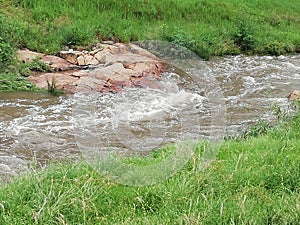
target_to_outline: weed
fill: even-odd
[[[163,26],[164,33],[164,37],[163,38],[168,41],[184,47],[194,52],[204,60],[208,60],[209,58],[209,48],[202,43],[205,41],[201,42],[197,41],[193,36],[183,29],[183,27],[179,26],[177,27],[171,32],[167,30],[166,26]]]
[[[278,56],[292,51],[287,47],[285,43],[276,41],[272,43],[271,43],[267,45],[266,44],[265,51],[266,53],[271,55],[275,55]]]
[[[253,125],[249,127],[245,130],[241,132],[235,136],[227,136],[223,138],[226,140],[243,140],[251,138],[260,136],[266,134],[274,129],[273,128],[268,122],[267,122],[261,119],[258,122]]]
[[[47,81],[48,92],[52,95],[57,96],[63,94],[63,91],[58,89],[57,88],[56,84],[56,80],[55,76],[53,76],[51,82],[48,80]]]
[[[237,30],[233,37],[234,43],[237,47],[241,49],[241,51],[249,51],[254,50],[256,41],[255,40],[252,29],[254,29],[250,26],[251,25],[243,20],[239,20],[241,21],[238,21]]]
[[[19,71],[21,75],[26,77],[31,75],[33,71],[34,72],[51,72],[51,70],[45,63],[41,61],[39,57],[36,57],[36,58],[31,61],[33,62],[24,63],[20,64],[19,69]]]
[[[62,28],[61,30],[62,40],[61,45],[63,46],[67,46],[71,48],[73,48],[76,46],[87,44],[87,40],[91,40],[91,32],[85,29],[81,29],[80,27],[72,27],[68,28],[68,27],[66,28]]]
[[[9,72],[8,71],[6,72],[0,73],[0,92],[5,91],[35,91],[40,89],[36,88],[34,84],[28,81],[24,77],[17,73]]]
[[[196,43],[195,39],[189,34],[188,33],[184,31],[182,27],[177,27],[170,35],[166,34],[166,40],[185,47],[190,49],[195,47]]]
[[[14,56],[15,51],[13,47],[7,42],[5,42],[3,38],[0,35],[0,70],[2,66],[2,70],[3,69],[5,65],[6,66],[12,63]]]
[[[246,131],[242,133],[241,137],[243,138],[256,137],[260,135],[266,134],[268,132],[272,129],[272,126],[267,122],[263,120],[259,120],[256,124]]]

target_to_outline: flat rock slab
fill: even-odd
[[[18,50],[17,52],[17,56],[18,60],[24,63],[32,62],[33,60],[34,59],[38,57],[39,58],[41,58],[46,55],[41,53],[35,52],[30,51],[26,49],[24,50]]]
[[[37,87],[44,88],[48,88],[48,83],[55,83],[55,87],[68,93],[83,92],[118,92],[127,87],[140,87],[144,88],[148,87],[155,88],[159,88],[159,81],[162,73],[168,71],[168,65],[154,55],[134,44],[127,44],[117,43],[115,44],[102,44],[91,51],[61,51],[58,56],[44,55],[40,53],[32,52],[25,50],[18,50],[18,56],[19,60],[28,62],[38,56],[45,63],[51,68],[52,72],[36,74],[29,77],[29,80],[36,84]]]

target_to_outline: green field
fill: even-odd
[[[58,1],[36,0],[1,0],[1,6],[2,15],[0,20],[4,25],[0,31],[2,37],[15,47],[23,47],[47,53],[55,53],[65,46],[75,46],[86,47],[99,40],[112,40],[124,42],[153,39],[166,40],[180,43],[195,51],[201,56],[236,54],[246,52],[264,54],[282,54],[300,51],[300,2],[296,1],[262,0],[241,1],[237,0],[188,0],[184,1],[174,0],[163,0],[159,1],[147,0],[93,0],[87,1],[79,0],[75,1],[69,0]]]

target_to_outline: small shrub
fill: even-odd
[[[270,124],[263,120],[259,120],[256,124],[248,128],[237,135],[230,136],[230,135],[224,137],[224,140],[236,140],[238,141],[243,140],[254,137],[258,137],[258,136],[266,134],[274,128],[270,125]]]
[[[210,53],[206,47],[205,45],[198,41],[196,41],[194,37],[183,30],[182,27],[179,27],[175,28],[175,30],[169,34],[169,33],[170,32],[166,31],[166,27],[162,28],[164,29],[164,39],[170,42],[177,44],[186,48],[192,51],[198,55],[200,57],[205,60],[208,60],[209,58]]]
[[[196,42],[191,35],[187,34],[181,27],[177,27],[170,35],[166,37],[168,41],[172,42],[190,49],[194,47],[196,43]]]
[[[92,32],[88,32],[86,29],[82,29],[79,27],[67,27],[69,28],[64,28],[60,31],[62,36],[62,46],[75,47],[73,46],[83,45],[90,40],[93,34]]]
[[[4,41],[4,40],[0,35],[0,63],[1,63],[0,67],[5,66],[9,64],[13,61],[14,55],[14,48],[8,43]]]
[[[260,135],[266,134],[266,133],[272,129],[271,125],[265,121],[263,120],[259,120],[256,124],[246,131],[242,133],[241,137],[243,138],[256,137]]]
[[[33,60],[31,63],[22,63],[20,66],[20,67],[19,71],[21,75],[26,77],[31,75],[32,72],[51,72],[51,70],[45,63],[41,61],[39,57],[38,57],[34,59]]]
[[[21,76],[17,73],[7,72],[3,72],[5,73],[0,73],[0,92],[3,91],[33,91],[38,90],[34,84],[30,82],[25,78]]]
[[[243,51],[249,51],[254,50],[256,40],[255,42],[255,40],[251,26],[243,20],[238,22],[237,30],[233,37],[234,44]]]
[[[274,55],[277,56],[290,52],[290,51],[284,43],[280,42],[273,42],[273,43],[266,45],[265,50],[266,54]]]

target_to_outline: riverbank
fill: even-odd
[[[299,201],[300,173],[299,167],[300,163],[300,113],[296,117],[286,120],[281,120],[280,125],[275,128],[257,126],[241,137],[226,140],[221,146],[216,160],[204,170],[199,167],[201,151],[209,145],[214,146],[208,143],[199,143],[195,149],[195,153],[188,163],[182,170],[166,181],[150,186],[135,187],[116,184],[112,183],[100,176],[87,165],[82,163],[74,164],[65,163],[51,166],[41,171],[33,169],[32,173],[2,187],[0,191],[0,224],[7,224],[151,224],[298,224],[300,220]],[[141,161],[136,162],[141,165],[150,161]],[[153,158],[161,158],[156,153]]]
[[[0,19],[1,24],[0,33],[0,49],[1,73],[7,73],[18,78],[20,74],[19,66],[12,67],[7,65],[16,65],[14,54],[16,48],[26,48],[46,54],[55,54],[64,48],[80,49],[91,49],[95,43],[104,40],[111,40],[117,42],[128,42],[153,39],[170,41],[184,46],[195,52],[203,59],[208,59],[212,56],[234,55],[243,53],[248,54],[267,54],[275,55],[295,53],[300,52],[299,19],[300,4],[280,1],[223,1],[219,0],[209,1],[190,0],[186,1],[139,1],[125,0],[120,2],[116,1],[84,1],[68,2],[38,0],[30,1],[25,0],[19,1],[1,0]],[[0,83],[0,90],[7,90]]]
[[[99,40],[111,40],[119,42],[125,42],[154,39],[177,42],[189,48],[205,58],[214,55],[238,54],[246,52],[262,54],[282,54],[300,51],[299,22],[299,16],[300,4],[280,1],[222,1],[218,0],[210,1],[202,0],[174,1],[134,1],[130,0],[118,1],[84,1],[68,2],[38,0],[30,1],[26,0],[18,1],[5,0],[1,9],[2,13],[1,20],[4,39],[9,37],[13,40],[8,43],[18,47],[25,47],[45,53],[52,54],[56,53],[64,47],[87,47],[95,41]]]
[[[274,130],[262,122],[238,138],[228,138],[220,147],[216,160],[204,170],[199,167],[202,152],[210,143],[199,143],[195,149],[195,154],[184,168],[168,180],[151,186],[135,187],[125,186],[113,183],[100,176],[87,165],[83,163],[68,163],[54,164],[41,170],[37,165],[32,165],[32,173],[2,186],[0,190],[0,224],[298,224],[300,220],[299,206],[300,166],[300,119],[299,115],[287,122],[279,120],[280,126]],[[102,1],[97,5],[98,1],[15,1],[1,0],[1,6],[0,47],[0,90],[32,90],[36,88],[24,79],[30,69],[44,70],[43,65],[21,65],[15,62],[14,53],[17,48],[27,48],[54,55],[63,48],[88,49],[100,40],[108,40],[126,42],[147,39],[157,39],[166,40],[184,45],[193,50],[203,58],[207,59],[213,55],[240,54],[283,54],[299,52],[299,3],[275,1],[223,1],[219,0],[207,1],[192,0],[186,1]],[[142,166],[150,162],[146,161],[133,161]],[[160,155],[156,153],[152,157],[160,159]]]

